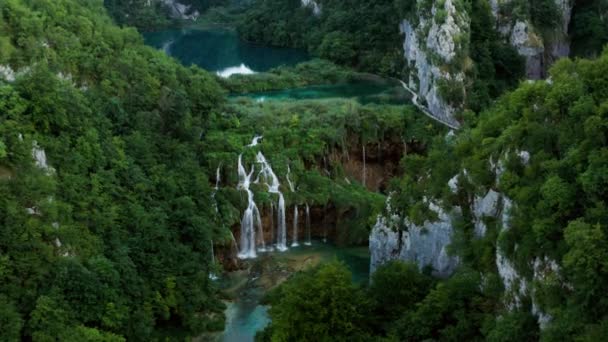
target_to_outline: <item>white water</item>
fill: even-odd
[[[260,152],[257,153],[256,160],[257,163],[261,164],[261,169],[255,182],[255,183],[259,183],[262,176],[265,183],[268,187],[268,193],[280,193],[279,189],[280,183],[275,173],[263,154]]]
[[[260,141],[263,137],[264,136],[256,135],[252,140],[252,142],[246,147],[254,147],[258,145]]]
[[[299,246],[298,239],[298,207],[299,206],[295,205],[294,210],[293,229],[293,240],[291,245],[292,247],[296,247]]]
[[[253,193],[249,188],[251,183],[251,178],[254,172],[254,166],[252,166],[251,171],[247,174],[243,165],[242,164],[242,155],[239,155],[238,162],[238,169],[239,181],[238,188],[246,191],[248,198],[248,205],[243,215],[241,222],[241,236],[239,258],[254,258],[257,256],[254,224],[254,213],[257,213],[257,221],[260,221],[259,212],[256,205],[255,205]]]
[[[235,66],[226,68],[220,71],[217,71],[216,74],[220,77],[224,78],[228,78],[233,75],[238,74],[247,75],[256,74],[256,72],[244,64],[239,65],[241,66]]]
[[[212,194],[212,197],[214,208],[217,214],[219,211],[218,204],[216,198],[216,194],[219,189],[220,182],[220,178],[221,162],[218,166],[218,167],[216,170],[216,181],[214,190]]]
[[[267,251],[264,236],[263,228],[261,220],[261,216],[257,206],[256,207],[254,203],[254,216],[256,220],[256,224],[258,228],[258,243],[261,247],[259,248],[260,252],[264,252]]]
[[[285,201],[282,193],[279,192],[278,218],[277,246],[278,251],[285,251],[288,249],[286,243],[287,238],[286,235],[286,228],[285,205]]]
[[[215,267],[215,262],[214,249],[214,245],[213,240],[210,240],[211,248],[211,263],[212,267]],[[210,272],[209,275],[209,279],[213,280],[217,280],[218,278],[218,277],[214,272]]]
[[[309,206],[306,202],[306,207],[305,211],[306,215],[306,223],[307,237],[307,241],[303,245],[310,246],[312,245],[311,238],[311,232],[310,211]]]
[[[288,167],[288,171],[286,176],[289,187],[291,191],[291,192],[295,192],[295,189],[293,183],[290,178],[290,174],[291,172],[289,164]]]

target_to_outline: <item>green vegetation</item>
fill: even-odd
[[[392,0],[371,1],[359,0],[345,2],[340,0],[322,0],[322,15],[313,15],[311,7],[302,7],[301,0],[266,0],[264,1],[255,1],[242,17],[238,29],[243,39],[276,46],[284,46],[305,48],[320,57],[364,71],[368,71],[386,75],[398,75],[403,67],[403,62],[398,24],[403,18],[397,9],[401,7]]]
[[[175,24],[176,22],[170,18],[170,10],[163,0],[104,0],[104,5],[107,9],[109,13],[119,25],[132,26],[142,29],[157,29],[161,27]],[[215,6],[223,5],[228,1],[224,0],[179,0],[175,2],[185,5],[190,6],[189,10],[191,13],[195,11],[202,13]]]
[[[500,38],[500,34],[494,29],[495,21],[488,2],[481,0],[471,1],[470,17],[471,21],[469,55],[474,64],[472,70],[468,70],[471,81],[467,88],[466,107],[475,112],[479,112],[490,105],[494,99],[498,97],[508,90],[515,88],[524,75],[525,62],[510,44]]]
[[[574,3],[573,15],[569,29],[572,43],[572,54],[575,56],[592,57],[596,57],[605,45],[608,44],[608,1],[604,0],[579,0]]]
[[[246,200],[236,191],[238,154],[243,153],[243,165],[253,165],[258,150],[262,151],[281,180],[287,205],[300,204],[323,206],[329,205],[336,210],[337,219],[338,244],[366,243],[370,228],[384,205],[385,197],[378,193],[368,191],[360,182],[361,162],[354,175],[344,168],[348,160],[360,158],[362,144],[373,146],[380,144],[396,145],[400,148],[405,143],[424,146],[426,136],[435,134],[439,129],[425,117],[416,115],[413,107],[377,105],[361,105],[351,100],[335,100],[257,103],[244,97],[228,105],[214,118],[202,142],[204,154],[204,163],[210,170],[222,165],[222,187],[216,196],[226,226],[237,224],[240,219],[239,213],[246,207]],[[259,208],[269,207],[271,198],[262,184],[251,184]],[[255,134],[265,136],[257,148],[246,148]],[[292,193],[287,186],[286,177],[289,167],[291,171],[291,178],[297,191]]]
[[[436,137],[423,154],[408,155],[402,160],[405,175],[393,181],[392,207],[416,222],[435,218],[422,203],[424,197],[438,199],[444,207],[460,206],[463,216],[455,221],[456,239],[452,251],[461,257],[462,266],[451,278],[436,283],[418,273],[415,267],[393,263],[380,268],[374,275],[367,296],[362,296],[347,283],[337,282],[324,290],[351,294],[350,300],[339,296],[338,303],[347,302],[352,304],[344,314],[323,311],[323,305],[294,305],[292,293],[298,293],[300,303],[314,302],[317,293],[301,292],[305,288],[319,286],[310,275],[296,276],[271,298],[273,321],[283,322],[295,317],[327,313],[324,322],[340,322],[355,313],[365,312],[366,322],[356,325],[360,329],[343,338],[352,340],[381,339],[404,341],[445,340],[486,340],[495,341],[538,340],[553,341],[558,339],[588,341],[608,339],[607,322],[608,302],[606,298],[608,275],[606,264],[608,213],[605,208],[608,162],[608,129],[606,116],[608,112],[608,49],[596,60],[561,60],[550,71],[551,81],[528,82],[506,95],[477,118],[467,113],[468,126],[454,138]],[[479,239],[472,233],[474,220],[469,209],[473,196],[484,194],[487,189],[496,189],[515,202],[508,229],[501,230],[499,225],[488,220],[488,234]],[[505,304],[515,294],[506,292],[497,271],[496,258],[498,246],[512,262],[518,273],[528,281],[530,292],[521,296],[521,305],[510,307]],[[282,336],[290,336],[292,340],[302,340],[299,334],[312,327],[272,324],[259,339],[282,340]],[[538,259],[556,260],[561,266],[558,272],[542,277],[533,277],[532,263]],[[532,300],[536,307],[551,316],[544,329],[540,329],[537,319],[532,313]],[[459,191],[454,194],[447,186],[448,180],[467,169],[466,177],[459,177]],[[343,271],[333,266],[322,270],[338,277]],[[491,165],[490,160],[501,163],[505,169],[499,174]],[[519,151],[528,151],[531,156],[529,162],[523,163]]]
[[[348,100],[257,103],[241,97],[226,103],[227,92],[247,92],[349,80],[358,74],[319,60],[250,77],[239,76],[222,81],[195,67],[187,68],[145,45],[136,30],[115,27],[100,1],[54,0],[3,0],[0,11],[0,341],[70,341],[181,340],[222,330],[224,306],[208,274],[219,267],[211,263],[211,244],[230,243],[230,228],[238,224],[246,199],[237,189],[237,157],[242,154],[245,165],[253,165],[257,151],[262,150],[281,181],[288,206],[299,204],[331,208],[335,218],[338,244],[363,244],[387,197],[364,186],[353,174],[361,171],[360,156],[364,146],[397,151],[398,176],[389,183],[393,208],[416,224],[436,217],[424,204],[430,198],[448,209],[461,207],[461,216],[455,219],[456,240],[450,249],[460,257],[462,266],[450,279],[436,280],[414,266],[393,261],[377,270],[368,288],[355,285],[344,265],[334,262],[295,275],[269,295],[271,325],[257,337],[261,341],[350,340],[424,341],[429,340],[560,340],[600,341],[608,339],[608,210],[608,49],[596,60],[561,60],[550,70],[551,81],[527,82],[491,103],[520,78],[521,60],[486,27],[492,21],[485,1],[466,2],[473,12],[470,39],[473,81],[467,90],[470,110],[464,113],[466,125],[456,136],[449,136],[410,106],[364,105]],[[260,0],[245,14],[240,30],[245,37],[277,45],[300,46],[342,64],[393,76],[403,70],[396,22],[414,11],[413,1],[322,1],[324,11],[318,18],[296,1]],[[577,1],[573,30],[576,51],[590,55],[606,42],[604,1]],[[514,200],[509,229],[488,218],[486,237],[475,237],[470,203],[490,188]],[[104,2],[120,23],[151,27],[167,23],[157,2]],[[524,295],[519,306],[509,307],[495,261],[498,247],[527,281],[534,298]],[[556,23],[551,13],[540,10],[547,1],[532,1],[529,10],[536,25],[547,28]],[[555,260],[561,269],[547,277],[534,277],[533,260]],[[251,184],[259,208],[268,209],[272,196],[259,184]],[[222,186],[215,195],[218,211],[213,207],[210,176],[221,165]],[[533,305],[552,317],[542,331],[532,312]],[[461,175],[456,194],[445,185],[456,173]],[[245,147],[257,133],[265,136],[259,147]],[[443,89],[457,100],[463,95],[448,83]],[[371,157],[377,166],[397,162],[380,156]],[[297,191],[286,189],[288,169]],[[530,160],[522,163],[521,150],[530,153]],[[194,4],[201,10],[213,3],[204,1]],[[422,1],[419,8],[432,7],[432,1]],[[441,11],[434,20],[448,20]]]
[[[364,291],[352,284],[351,274],[343,263],[335,261],[323,265],[315,269],[298,273],[288,281],[270,294],[272,306],[270,313],[272,324],[256,337],[256,340],[265,341],[360,341],[369,330],[369,318],[366,314],[366,306],[367,302]]]
[[[10,0],[0,4],[0,41],[3,47],[0,62],[3,70],[15,71],[16,80],[0,81],[0,218],[2,225],[0,248],[0,320],[3,340],[31,339],[35,341],[130,340],[155,340],[193,336],[223,329],[223,308],[210,277],[210,241],[220,244],[230,241],[229,227],[238,223],[244,202],[236,187],[236,157],[256,133],[266,135],[261,146],[283,182],[289,165],[298,193],[285,192],[289,204],[331,205],[338,215],[338,239],[343,243],[360,243],[366,241],[370,224],[383,206],[385,196],[369,191],[356,181],[345,181],[346,173],[336,156],[348,152],[352,141],[366,144],[415,142],[419,144],[436,129],[426,118],[415,115],[413,107],[362,106],[352,101],[314,101],[295,104],[258,105],[244,99],[225,105],[225,92],[212,76],[197,68],[182,67],[162,53],[144,46],[136,30],[114,27],[100,3],[81,4],[72,0]],[[305,70],[324,68],[321,79],[349,77],[349,72],[319,61],[296,68],[295,82],[316,82],[316,78],[300,78]],[[217,195],[221,216],[213,209],[209,176],[221,162],[225,184]],[[269,196],[261,186],[253,186],[261,207],[269,203]],[[47,155],[49,168],[31,158],[34,152]],[[253,149],[243,155],[247,163],[253,162]]]
[[[218,79],[221,85],[231,93],[240,94],[252,92],[258,92],[303,87],[313,85],[347,83],[356,79],[364,76],[344,67],[339,66],[326,60],[319,59],[315,59],[295,66],[283,66],[273,69],[268,72],[251,75],[234,75],[228,78],[222,78]]]
[[[17,71],[17,79],[10,83],[0,81],[0,165],[9,175],[0,179],[0,304],[1,340],[68,341],[89,341],[154,340],[174,330],[192,336],[223,328],[223,308],[208,277],[210,262],[209,245],[211,240],[220,241],[226,232],[217,228],[215,214],[209,204],[210,188],[208,179],[198,160],[199,134],[208,124],[208,116],[223,102],[223,91],[210,75],[198,69],[180,66],[163,54],[145,46],[135,30],[118,28],[112,24],[100,2],[64,0],[7,0],[0,3],[0,39],[3,45],[0,64]],[[35,165],[32,155],[35,144],[45,151],[53,172]]]

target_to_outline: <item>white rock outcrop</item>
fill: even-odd
[[[459,259],[448,254],[448,247],[452,240],[453,230],[450,216],[437,205],[430,203],[428,208],[438,214],[438,220],[434,222],[427,221],[421,226],[413,224],[406,218],[402,218],[395,214],[390,214],[388,218],[380,215],[369,237],[369,246],[371,255],[370,264],[371,274],[381,265],[392,260],[402,260],[416,263],[421,269],[430,265],[435,276],[444,277],[451,275],[459,264]],[[387,211],[390,212],[390,198],[387,204]]]

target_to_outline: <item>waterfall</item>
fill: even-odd
[[[255,182],[255,183],[259,183],[260,177],[264,177],[265,184],[268,186],[268,192],[273,193],[280,193],[279,189],[280,183],[275,173],[263,154],[259,151],[256,157],[257,163],[261,164],[261,169]],[[268,182],[270,179],[270,183]]]
[[[278,221],[277,244],[277,249],[280,251],[285,251],[288,249],[286,245],[286,229],[285,206],[285,201],[282,193],[279,192],[278,215]]]
[[[255,222],[258,228],[258,232],[260,249],[261,252],[265,252],[266,250],[265,238],[264,237],[263,228],[261,220],[261,216],[257,206],[256,207],[254,203],[254,215],[256,220]]]
[[[295,189],[293,183],[290,178],[290,174],[291,172],[289,164],[287,168],[288,169],[287,174],[286,176],[289,187],[291,191],[291,192],[295,192]]]
[[[362,143],[363,164],[362,179],[362,183],[365,188],[366,185],[366,147],[364,143]]]
[[[215,191],[219,190],[219,187],[221,179],[220,173],[222,164],[220,163],[217,168],[216,171],[216,178]]]
[[[217,168],[216,171],[216,181],[214,190],[212,194],[212,196],[214,208],[217,214],[219,211],[218,204],[216,198],[216,194],[219,189],[220,181],[220,175],[221,163],[220,163]]]
[[[213,241],[211,238],[210,242],[211,248],[211,264],[213,268],[215,266],[215,262],[214,247]],[[214,272],[210,272],[209,275],[209,279],[213,280],[217,280],[218,278],[218,277]]]
[[[277,246],[278,251],[284,251],[288,250],[286,241],[287,237],[286,230],[286,225],[285,202],[283,194],[279,191],[280,183],[270,164],[262,153],[258,152],[256,159],[257,163],[261,164],[261,169],[255,182],[255,183],[259,183],[262,179],[268,188],[268,192],[278,194],[279,198],[277,215],[278,219]],[[254,137],[253,145],[256,142]]]
[[[307,246],[311,246],[312,245],[311,238],[311,229],[310,214],[309,205],[306,203],[305,211],[306,215],[306,224],[307,236],[307,240],[304,244]]]
[[[252,142],[246,147],[253,147],[258,145],[260,141],[260,140],[264,137],[260,135],[256,135],[252,140]]]
[[[298,207],[296,204],[294,208],[293,228],[293,240],[291,245],[292,247],[296,247],[299,246],[298,239]]]
[[[239,155],[238,162],[238,167],[239,183],[237,187],[246,191],[248,198],[248,205],[243,215],[241,222],[241,240],[239,256],[241,258],[255,258],[257,255],[255,241],[254,218],[254,211],[258,213],[256,216],[259,220],[259,212],[253,198],[253,193],[249,188],[251,182],[251,178],[254,172],[254,166],[252,166],[250,173],[247,174],[242,164],[242,155]]]

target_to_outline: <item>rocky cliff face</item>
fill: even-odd
[[[369,245],[371,257],[370,268],[371,274],[381,265],[391,260],[399,260],[417,263],[420,268],[431,267],[435,276],[444,277],[450,276],[459,265],[458,251],[454,254],[449,253],[455,232],[454,221],[462,218],[463,208],[457,207],[442,208],[440,201],[428,199],[423,200],[429,209],[437,214],[437,221],[427,221],[421,226],[414,225],[407,217],[402,217],[391,207],[390,196],[387,202],[386,214],[379,216],[369,238]],[[469,195],[472,199],[467,209],[474,231],[474,239],[484,238],[490,228],[486,223],[488,219],[496,223],[493,229],[498,229],[495,257],[496,271],[503,284],[504,290],[503,303],[508,310],[523,308],[523,298],[531,298],[533,312],[542,328],[550,321],[551,317],[543,311],[535,297],[534,283],[549,276],[559,277],[560,267],[555,261],[548,258],[532,260],[529,266],[533,274],[527,277],[521,274],[514,263],[500,246],[500,235],[509,230],[511,214],[516,206],[511,199],[492,189],[487,189],[484,195]],[[465,169],[445,184],[453,194],[465,190],[459,185],[470,181],[466,170]],[[504,161],[494,163],[490,162],[488,166],[495,175],[497,183],[504,170]],[[528,151],[514,152],[520,159],[522,164],[527,164],[530,158]]]
[[[391,211],[389,198],[387,202],[387,209],[388,215],[379,217],[369,239],[371,258],[370,270],[372,274],[377,267],[391,260],[403,260],[416,263],[420,268],[431,267],[435,276],[446,277],[452,274],[459,262],[457,257],[449,255],[447,249],[452,240],[453,230],[450,216],[435,204],[429,203],[430,208],[438,215],[439,220],[435,222],[426,221],[420,226],[412,223],[407,218],[403,218]]]
[[[403,46],[409,77],[406,81],[411,89],[417,92],[432,115],[457,127],[459,124],[454,115],[460,103],[449,103],[442,94],[439,87],[441,83],[448,83],[452,86],[463,88],[464,75],[462,68],[458,67],[457,56],[461,56],[465,50],[459,37],[468,34],[469,19],[466,11],[455,6],[452,0],[434,3],[430,13],[419,11],[417,24],[410,20],[404,20],[399,27],[405,38]]]
[[[540,29],[535,27],[530,18],[519,16],[513,14],[513,0],[490,0],[492,12],[496,20],[496,28],[501,34],[506,39],[517,49],[518,53],[526,59],[526,74],[529,79],[540,79],[545,77],[549,66],[556,60],[562,57],[568,56],[570,51],[570,45],[568,37],[568,27],[571,19],[573,4],[573,0],[554,0],[560,17],[556,26],[547,33],[543,35]]]
[[[406,82],[410,88],[417,92],[430,112],[441,121],[447,122],[456,127],[460,124],[455,114],[461,109],[466,95],[467,73],[471,68],[473,62],[469,57],[470,15],[459,0],[435,0],[431,2],[418,1],[417,10],[400,24],[400,29],[404,37],[404,57],[407,62],[407,77]],[[560,16],[559,23],[548,32],[535,28],[529,15],[516,15],[514,8],[517,4],[512,0],[489,0],[497,30],[505,41],[510,43],[526,61],[526,76],[531,79],[545,78],[548,67],[557,59],[569,55],[568,27],[571,19],[573,0],[554,0]],[[451,96],[446,93],[459,92],[458,96]],[[429,9],[427,3],[433,3]]]

